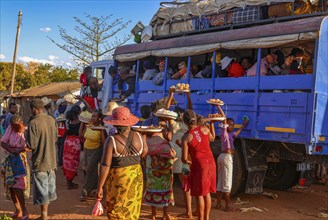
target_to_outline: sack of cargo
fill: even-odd
[[[171,23],[170,28],[170,34],[177,34],[177,33],[193,31],[194,30],[192,22],[192,20],[187,20],[185,21],[181,21],[173,23]]]
[[[193,30],[206,30],[210,28],[210,21],[208,17],[194,17],[192,20]]]
[[[163,36],[171,34],[175,34],[183,32],[193,31],[194,30],[193,25],[191,20],[186,20],[188,21],[181,21],[172,23],[168,23],[164,25],[163,24],[159,24],[154,27],[153,30],[153,36],[157,37],[159,36]]]
[[[280,3],[282,4],[278,4],[270,5],[268,9],[268,16],[271,17],[276,17],[291,16],[292,12],[291,14],[292,9],[291,11],[292,8],[290,7],[291,3]]]
[[[280,4],[269,5],[268,13],[269,17],[277,17],[292,16],[293,3],[282,3]],[[306,14],[311,13],[312,9],[312,6],[309,0],[305,2],[301,0],[296,2],[295,1],[294,11],[294,15]]]
[[[233,15],[230,11],[230,13],[214,15],[210,16],[210,23],[211,27],[222,26],[222,25],[231,24],[232,22],[232,17]]]
[[[233,19],[232,19],[234,24],[236,24],[248,22],[252,22],[260,20],[261,17],[260,8],[256,6],[254,7],[246,7],[245,9],[241,9],[233,12]]]

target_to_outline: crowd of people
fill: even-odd
[[[8,105],[8,113],[4,111],[1,117],[1,145],[5,153],[1,157],[1,171],[7,191],[7,196],[11,198],[15,206],[14,218],[29,219],[24,197],[30,196],[30,177],[33,181],[33,203],[41,206],[41,219],[47,219],[48,207],[49,203],[57,198],[56,191],[56,167],[61,166],[67,182],[67,190],[79,189],[79,184],[72,181],[77,176],[82,150],[84,155],[81,162],[84,178],[81,188],[80,200],[84,201],[95,193],[99,201],[105,196],[108,219],[121,219],[123,215],[128,219],[138,219],[142,201],[152,207],[152,219],[156,218],[157,208],[163,208],[163,219],[170,219],[168,207],[174,205],[173,174],[177,174],[183,190],[186,211],[185,215],[190,218],[195,214],[200,219],[208,219],[211,208],[211,193],[217,193],[217,208],[222,208],[221,199],[224,194],[225,210],[233,210],[230,205],[230,193],[232,185],[232,177],[234,146],[233,141],[247,125],[249,120],[245,120],[241,128],[234,132],[234,120],[226,117],[219,105],[218,112],[226,118],[221,124],[221,153],[216,163],[209,146],[216,136],[213,121],[205,125],[201,116],[192,111],[192,101],[188,92],[188,111],[175,106],[174,110],[178,116],[174,120],[154,116],[161,108],[170,109],[175,90],[170,89],[168,98],[154,102],[151,106],[141,106],[140,110],[142,117],[138,118],[131,113],[129,109],[118,104],[135,92],[136,69],[125,66],[118,71],[112,66],[108,72],[113,78],[113,83],[118,83],[120,97],[108,103],[105,109],[101,110],[98,95],[102,86],[93,75],[91,67],[86,67],[80,79],[82,95],[75,98],[85,105],[70,105],[65,99],[58,99],[55,104],[57,108],[52,114],[51,109],[52,100],[46,97],[32,100],[30,106],[32,114],[26,128],[14,102]],[[229,77],[255,76],[257,63],[253,63],[250,57],[243,57],[240,64],[230,57],[217,57],[203,67],[191,65],[192,77],[211,77],[213,65],[217,77],[222,77],[222,70]],[[280,50],[261,58],[260,75],[304,74],[301,63],[304,52],[299,48],[294,48],[286,59]],[[165,61],[160,61],[158,68],[149,60],[143,64],[144,71],[140,74],[141,80],[153,80],[154,84],[159,85],[164,81]],[[179,62],[177,71],[170,67],[167,71],[172,79],[181,79],[187,76],[187,66],[185,62]],[[130,128],[136,124],[158,126],[162,128],[162,132],[152,133],[139,133]],[[196,212],[192,211],[191,201],[193,196],[197,200]],[[28,163],[27,151],[32,153],[31,164]],[[123,91],[124,83],[128,84],[128,89]]]
[[[52,116],[47,107],[52,100],[45,97],[38,99],[33,99],[30,104],[32,114],[27,127],[23,124],[23,120],[18,111],[15,103],[9,103],[9,111],[3,118],[2,126],[5,131],[0,141],[5,153],[1,158],[1,171],[8,195],[16,206],[12,218],[20,217],[24,220],[28,219],[28,211],[25,204],[25,199],[29,194],[31,177],[33,186],[32,190],[33,202],[41,207],[41,219],[48,219],[48,205],[57,198],[56,189],[56,172],[57,166],[61,167],[67,182],[67,190],[81,189],[81,202],[85,201],[87,197],[95,196],[99,201],[106,197],[106,213],[109,219],[139,219],[142,201],[152,207],[151,219],[156,219],[156,212],[158,208],[163,208],[163,219],[171,219],[169,206],[174,205],[173,174],[177,174],[184,194],[186,212],[185,217],[192,218],[194,214],[200,219],[209,219],[211,207],[211,193],[217,193],[218,208],[222,208],[221,203],[221,195],[225,195],[225,210],[230,211],[230,193],[232,181],[232,156],[234,152],[233,140],[247,124],[247,119],[239,130],[234,132],[234,124],[232,119],[225,119],[222,124],[222,131],[220,135],[222,143],[222,152],[217,162],[218,170],[209,143],[214,140],[216,136],[213,121],[206,125],[201,116],[192,111],[192,101],[188,92],[188,111],[175,106],[176,119],[169,119],[155,116],[157,111],[163,109],[170,109],[175,92],[172,87],[167,98],[155,102],[150,106],[141,106],[142,119],[137,117],[131,113],[129,109],[112,101],[102,111],[95,104],[98,100],[85,98],[86,94],[75,97],[84,103],[85,107],[81,109],[79,103],[72,105],[63,99],[56,100],[56,110]],[[137,124],[161,127],[162,131],[154,133],[140,132],[135,131],[130,127]],[[84,175],[84,181],[81,187],[73,180],[77,175],[80,164]],[[192,211],[192,197],[196,198],[196,211]],[[32,152],[31,163],[27,161],[27,152]],[[85,86],[88,87],[91,76],[86,78]],[[91,91],[88,95],[92,97],[92,90],[91,85],[87,90]],[[224,115],[222,110],[218,105],[218,111]],[[83,156],[80,162],[80,155],[83,150]],[[97,88],[97,80],[94,84]]]

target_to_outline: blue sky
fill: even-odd
[[[49,36],[58,42],[62,42],[58,29],[58,25],[67,29],[68,33],[75,34],[74,27],[77,24],[72,17],[78,17],[86,21],[84,12],[96,16],[104,16],[113,14],[113,18],[121,18],[125,21],[131,20],[129,27],[120,32],[121,36],[125,34],[129,34],[134,25],[139,21],[146,25],[150,22],[151,18],[160,7],[160,0],[106,0],[99,1],[85,0],[63,0],[59,1],[55,0],[23,0],[19,1],[15,0],[0,0],[0,60],[11,62],[13,58],[18,16],[19,11],[22,10],[23,16],[17,58],[18,62],[38,61],[43,63],[47,62],[56,65],[61,65],[66,66],[74,65],[71,55],[62,50],[52,43],[46,36]],[[128,43],[133,43],[131,39]]]

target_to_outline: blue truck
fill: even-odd
[[[258,24],[226,29],[201,31],[186,34],[172,35],[148,42],[121,46],[117,48],[114,54],[114,61],[101,61],[90,64],[95,69],[107,69],[112,65],[130,64],[135,66],[136,74],[136,83],[134,95],[128,98],[123,104],[130,108],[133,113],[140,116],[140,106],[147,105],[156,100],[167,96],[170,86],[179,83],[190,83],[191,95],[194,110],[198,113],[204,115],[215,112],[215,108],[206,103],[207,99],[218,98],[225,102],[223,109],[227,116],[235,120],[236,128],[241,126],[243,116],[247,115],[251,121],[235,141],[236,153],[234,157],[233,194],[244,189],[246,193],[259,193],[263,191],[263,186],[283,190],[295,185],[306,170],[313,169],[313,164],[320,164],[328,162],[328,24],[327,10],[320,13],[303,16],[295,16],[273,21],[272,20]],[[260,62],[257,62],[257,75],[253,77],[242,77],[238,78],[224,77],[218,77],[215,73],[216,63],[212,61],[212,75],[208,78],[192,78],[191,69],[192,65],[202,63],[211,57],[224,56],[237,57],[252,55],[259,61],[265,55],[276,49],[281,49],[286,55],[293,47],[302,47],[308,54],[307,74],[267,76],[259,76]],[[186,79],[176,80],[165,77],[162,86],[154,85],[151,80],[140,80],[142,62],[150,57],[165,60],[165,75],[173,64],[184,60],[188,67]],[[107,74],[105,87],[106,97],[103,101],[104,106],[110,99],[118,96],[117,84],[113,85],[111,77]],[[178,107],[187,108],[187,101],[185,95],[175,96]],[[215,141],[213,147],[213,155],[218,155],[219,141]]]

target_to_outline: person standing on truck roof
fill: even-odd
[[[228,73],[228,77],[235,77],[235,78],[244,76],[245,72],[242,66],[238,63],[233,60],[234,59],[227,56],[221,60],[221,66],[222,70],[226,70]]]
[[[221,141],[221,146],[222,150],[220,155],[217,161],[218,171],[217,194],[217,201],[216,208],[220,209],[222,208],[221,201],[223,193],[225,197],[225,210],[228,211],[234,211],[230,206],[231,201],[230,200],[230,194],[232,186],[233,170],[233,166],[234,144],[234,140],[247,125],[248,123],[248,119],[245,119],[241,128],[234,132],[234,121],[230,118],[226,118],[225,113],[223,111],[220,106],[217,106],[220,112],[226,119],[223,121],[222,130],[220,135]]]

